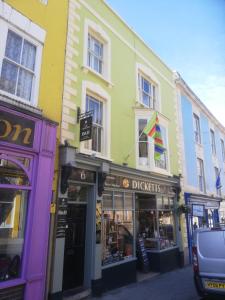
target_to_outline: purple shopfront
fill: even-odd
[[[43,118],[40,111],[19,107],[13,106],[0,102],[0,299],[44,300],[48,243],[50,212],[50,207],[52,195],[52,185],[54,170],[54,162],[56,142],[56,129],[57,124],[49,120]]]

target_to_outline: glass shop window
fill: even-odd
[[[106,191],[103,195],[103,202],[102,225],[102,241],[103,247],[102,262],[102,266],[114,263],[124,260],[132,258],[134,254],[133,239],[134,230],[133,217],[133,201],[132,194],[120,192],[115,192],[115,193]]]
[[[0,282],[14,279],[20,277],[23,250],[24,246],[25,233],[28,199],[29,190],[23,190],[29,187],[30,183],[27,175],[21,167],[14,162],[6,159],[2,155],[0,161]],[[30,159],[21,157],[12,157],[23,164],[25,168],[30,166]]]
[[[176,245],[175,240],[174,228],[175,226],[174,221],[174,217],[172,211],[159,211],[158,220],[159,218],[159,246],[160,250],[175,246]]]
[[[8,280],[17,278],[20,276],[21,268],[21,262],[24,243],[25,231],[27,209],[28,191],[21,190],[9,189],[0,188],[0,282]]]
[[[155,250],[161,250],[172,247],[176,245],[174,215],[173,211],[174,207],[174,199],[166,196],[154,197],[147,195],[138,195],[136,201],[136,228],[137,236],[142,237],[144,241],[146,249]]]

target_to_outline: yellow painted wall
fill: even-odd
[[[60,127],[61,119],[63,87],[64,73],[65,51],[67,28],[68,0],[49,0],[47,5],[42,4],[40,0],[6,0],[5,2],[35,23],[42,27],[46,32],[46,36],[45,43],[43,48],[39,90],[38,105],[43,111],[44,116],[59,123]],[[54,189],[56,188],[57,178],[57,172],[55,172],[54,181]],[[59,143],[60,128],[58,126],[57,137],[57,142]],[[56,160],[56,167],[57,165],[57,158]]]

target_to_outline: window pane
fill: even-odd
[[[140,142],[141,141],[147,141],[148,139],[147,135],[143,133],[143,131],[145,127],[147,124],[147,120],[145,119],[139,119],[138,123],[139,125],[139,131],[138,133]]]
[[[124,208],[123,199],[123,193],[114,193],[114,208],[117,209],[122,209]]]
[[[102,128],[99,127],[98,130],[98,139],[97,143],[98,143],[97,147],[97,151],[100,152],[101,152],[101,147],[102,149],[101,145],[102,139]]]
[[[0,85],[0,89],[1,89],[12,94],[15,94],[16,84],[17,77],[18,71],[18,67],[12,63],[11,63],[4,59],[3,62],[1,74]]]
[[[95,57],[94,58],[94,70],[97,70],[95,71],[100,72],[99,67],[99,59]]]
[[[98,124],[102,125],[103,123],[103,103],[101,102],[99,102],[100,108],[99,106],[99,111]]]
[[[17,90],[17,96],[18,96],[24,99],[29,100],[31,99],[31,92],[32,88],[33,74],[21,68],[20,68],[19,72],[19,76]]]
[[[96,151],[97,152],[101,152],[102,150],[102,138],[103,129],[101,125],[102,125],[103,121],[103,103],[100,101],[91,96],[87,95],[86,98],[86,111],[93,111],[93,117],[92,136],[92,150]]]
[[[92,149],[93,151],[97,151],[98,150],[97,145],[97,127],[93,125],[92,128]]]
[[[148,156],[148,143],[146,142],[140,142],[139,145],[139,155],[140,159],[142,157],[147,158]]]
[[[27,41],[25,39],[24,43],[22,55],[22,65],[29,69],[34,70],[35,65],[36,47]]]
[[[75,185],[71,183],[70,182],[68,189],[68,200],[71,202],[87,202],[88,197],[87,192],[87,188],[85,186]]]
[[[4,281],[20,277],[22,254],[23,250],[25,229],[27,206],[27,202],[28,192],[8,189],[0,189],[0,281]]]
[[[93,111],[93,123],[98,123],[98,103],[95,101],[93,101],[93,98],[89,96],[88,95],[89,105],[89,111]]]
[[[147,195],[148,196],[141,195],[143,196],[139,196],[138,201],[139,210],[140,209],[156,209],[156,199],[152,197]]]
[[[142,93],[142,100],[143,104],[145,104],[147,106],[151,105],[150,104],[150,96],[144,93]]]
[[[151,87],[148,81],[144,79],[143,82],[143,89],[145,93],[150,94],[151,90],[150,89]]]
[[[94,46],[94,51],[96,55],[96,56],[100,57],[101,50],[100,52],[100,46],[97,42],[96,40]]]
[[[102,237],[103,249],[102,264],[104,265],[114,263],[126,259],[132,258],[133,254],[133,231],[132,212],[127,212],[126,217],[125,223],[123,218],[124,212],[122,211],[104,211],[103,216]]]
[[[164,249],[170,247],[175,246],[175,231],[174,218],[172,212],[173,211],[159,211],[159,227],[160,245],[160,249]]]
[[[151,210],[143,211],[145,210],[140,210],[136,212],[137,226],[137,232],[143,239],[144,237],[145,247],[148,249],[157,249],[158,247],[158,242],[157,237],[158,239],[157,224],[156,212],[155,210]]]
[[[22,39],[20,36],[13,32],[9,30],[8,33],[7,39],[6,46],[5,56],[18,63],[20,63],[20,59],[22,44]]]
[[[125,196],[124,201],[124,208],[127,209],[132,209],[133,207],[133,198],[132,194],[126,193],[125,192],[124,198]]]
[[[113,199],[112,192],[104,192],[103,195],[103,208],[110,209],[114,208],[113,207]]]
[[[21,185],[29,185],[29,180],[25,172],[17,165],[7,160],[1,159],[0,172],[0,184],[4,184]]]

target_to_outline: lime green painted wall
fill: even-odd
[[[169,138],[170,156],[171,172],[178,175],[178,164],[176,139],[175,108],[175,92],[173,84],[173,76],[172,72],[124,23],[119,17],[114,14],[102,0],[86,0],[85,2],[99,15],[103,22],[85,7],[81,1],[77,1],[81,8],[75,12],[80,15],[80,21],[76,23],[80,29],[76,34],[80,41],[76,48],[80,55],[74,59],[78,62],[78,67],[74,72],[77,77],[77,81],[73,86],[77,91],[77,95],[74,100],[78,106],[81,106],[82,84],[82,80],[92,81],[103,87],[111,97],[111,157],[113,162],[121,164],[124,162],[124,158],[135,145],[135,113],[134,108],[136,100],[136,63],[146,64],[142,56],[151,64],[154,73],[160,83],[161,91],[161,112],[170,120],[169,125]],[[84,24],[85,18],[91,20],[100,25],[107,34],[111,40],[111,80],[114,86],[110,89],[107,84],[100,78],[90,72],[87,74],[82,70],[83,60],[84,32]],[[141,55],[136,54],[135,52],[115,35],[114,30],[132,47],[134,47]],[[135,167],[135,151],[133,151],[128,162],[129,166]],[[75,140],[70,142],[75,146],[79,146],[79,134],[76,134]],[[69,127],[79,133],[79,127],[77,126]],[[105,22],[113,28],[113,32],[104,24]]]

